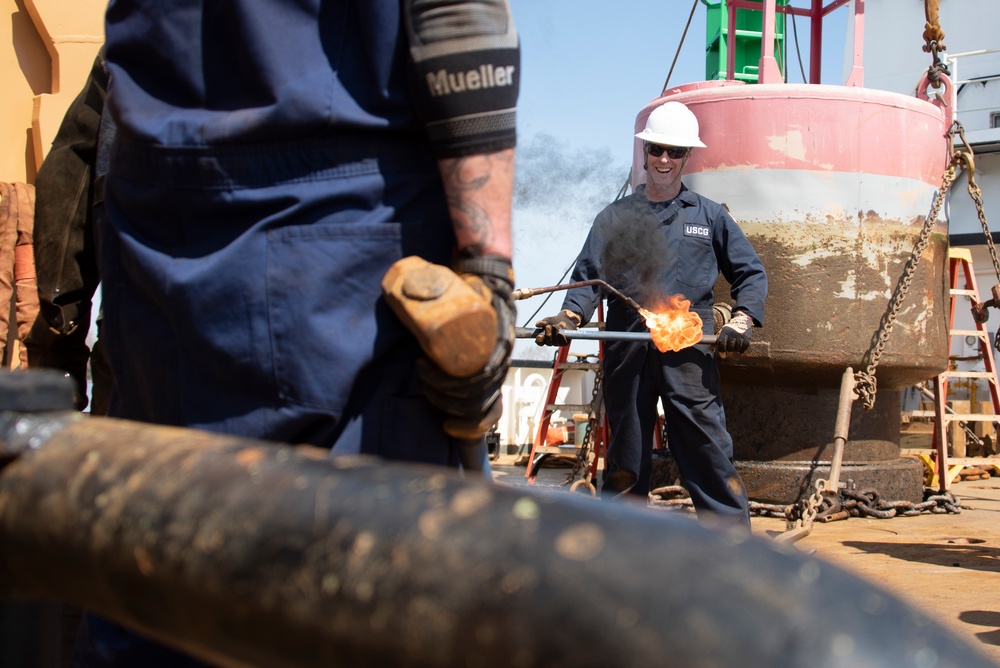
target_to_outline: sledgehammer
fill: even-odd
[[[497,337],[497,316],[491,303],[448,267],[434,264],[415,256],[408,256],[394,263],[382,280],[383,294],[390,307],[416,339],[427,356],[445,372],[457,378],[470,377],[482,371],[488,362]],[[454,433],[445,425],[445,431],[459,442],[459,452],[463,468],[467,470],[482,470],[486,455],[485,435],[489,425],[479,425],[473,429],[482,431],[473,437],[468,432]]]

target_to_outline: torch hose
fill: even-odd
[[[514,291],[512,296],[515,301],[529,298],[537,295],[542,294],[588,286],[599,286],[620,299],[627,305],[638,312],[642,311],[641,306],[636,302],[620,291],[601,279],[592,279],[566,284],[535,288],[518,289]]]

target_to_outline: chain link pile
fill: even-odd
[[[962,508],[961,499],[950,492],[940,492],[931,488],[925,488],[923,501],[916,503],[905,500],[886,500],[878,490],[842,490],[835,496],[825,492],[825,486],[817,485],[817,490],[808,500],[794,504],[770,504],[750,501],[750,516],[783,519],[792,524],[802,519],[807,526],[816,521],[827,522],[855,517],[882,519],[916,516],[924,513],[939,514],[960,514]],[[650,493],[650,506],[661,508],[677,508],[694,511],[693,505],[683,486],[674,485],[657,488]]]

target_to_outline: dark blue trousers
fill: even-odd
[[[733,444],[726,427],[724,410],[719,394],[720,382],[713,349],[703,344],[675,352],[661,353],[652,345],[610,341],[605,347],[604,398],[611,431],[601,496],[613,497],[626,492],[646,498],[650,490],[653,446],[658,415],[657,402],[662,398],[669,450],[675,459],[699,516],[709,511],[724,520],[749,527],[748,501],[745,489],[733,463]]]

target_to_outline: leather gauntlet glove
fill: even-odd
[[[493,350],[485,367],[479,372],[469,377],[461,378],[449,375],[427,358],[417,361],[417,374],[424,392],[430,403],[447,415],[444,425],[445,431],[454,437],[472,439],[482,437],[499,419],[502,412],[501,389],[509,368],[514,339],[515,306],[512,297],[514,278],[510,260],[499,256],[463,257],[454,262],[453,269],[471,286],[491,303],[497,315],[497,333]]]
[[[753,321],[750,315],[743,311],[738,311],[733,314],[731,320],[718,332],[716,348],[718,352],[735,352],[744,353],[750,346],[753,328]]]
[[[563,310],[559,314],[542,319],[536,322],[535,326],[544,330],[536,336],[535,341],[537,345],[542,346],[547,345],[560,347],[569,345],[569,339],[560,332],[564,330],[576,330],[580,325],[581,317],[573,311]]]

